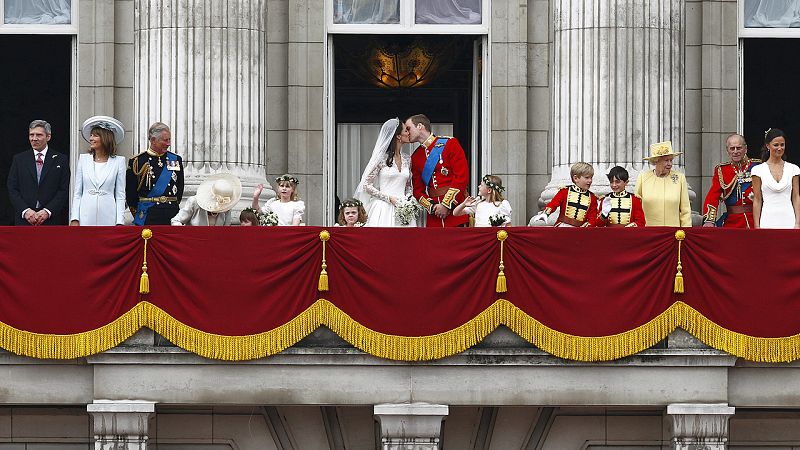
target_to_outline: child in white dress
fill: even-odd
[[[502,194],[505,190],[500,177],[493,175],[485,175],[483,178],[478,190],[479,195],[478,198],[469,196],[453,210],[453,215],[456,216],[467,214],[474,216],[475,220],[475,227],[506,226],[510,225],[512,218],[512,209],[509,202],[505,200]]]
[[[303,225],[303,216],[305,209],[304,201],[300,200],[296,190],[299,180],[288,173],[276,178],[276,197],[268,200],[263,207],[259,207],[259,198],[263,190],[263,184],[257,185],[254,192],[252,206],[255,209],[259,209],[264,215],[272,212],[276,214],[278,218],[278,226],[296,226]]]
[[[367,221],[367,214],[361,201],[355,198],[351,198],[344,201],[341,205],[338,216],[337,221],[333,226],[352,227],[361,227],[365,225]]]

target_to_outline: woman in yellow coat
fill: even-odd
[[[672,170],[672,162],[674,157],[683,152],[674,153],[670,141],[650,145],[650,156],[645,159],[655,166],[653,170],[640,173],[635,186],[635,194],[641,198],[647,226],[691,227],[691,211],[688,193],[688,185],[684,174]]]

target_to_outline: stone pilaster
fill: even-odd
[[[87,412],[92,416],[95,450],[147,450],[149,418],[154,414],[155,403],[143,401],[100,401],[87,405]]]
[[[267,0],[141,0],[136,2],[134,24],[134,65],[135,73],[134,94],[135,124],[132,138],[135,151],[147,148],[146,132],[151,122],[162,121],[172,128],[172,150],[183,157],[185,166],[186,197],[194,194],[199,183],[211,173],[230,172],[241,178],[243,185],[243,194],[250,197],[256,183],[266,183],[266,139],[267,105],[265,91],[267,84],[266,8]],[[243,199],[237,210],[249,203],[249,199]]]
[[[450,413],[447,405],[437,405],[422,403],[413,403],[411,404],[383,404],[374,406],[374,415],[380,424],[381,432],[381,450],[436,450],[440,449],[441,427],[442,420]]]
[[[735,408],[731,407],[726,404],[673,404],[667,406],[667,414],[671,416],[673,429],[672,446],[673,450],[723,450],[727,448],[729,426],[728,425],[729,418],[735,413]]]
[[[526,191],[528,152],[526,151],[528,118],[527,59],[527,48],[528,30],[527,21],[528,7],[526,3],[513,0],[492,0],[491,4],[491,63],[488,67],[491,71],[492,94],[491,110],[492,143],[491,150],[490,173],[501,176],[513,211],[513,225],[523,225],[526,221]]]
[[[649,165],[641,160],[647,154],[649,144],[670,139],[676,149],[682,150],[684,141],[684,0],[614,0],[607,2],[586,2],[582,0],[556,0],[552,2],[554,17],[552,107],[553,147],[551,179],[541,196],[541,201],[549,201],[560,187],[571,183],[569,169],[572,164],[579,161],[588,162],[595,167],[594,191],[601,194],[610,191],[604,174],[615,165],[627,167],[634,182],[640,170],[649,170]],[[680,157],[675,160],[679,167],[684,164]]]

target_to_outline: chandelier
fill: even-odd
[[[449,38],[415,38],[411,40],[395,36],[386,38],[380,37],[373,37],[365,47],[361,42],[361,48],[350,53],[352,70],[364,80],[378,87],[389,89],[416,88],[426,85],[451,66],[454,60],[456,49],[456,42]]]

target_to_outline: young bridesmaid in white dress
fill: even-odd
[[[766,131],[762,158],[765,162],[754,167],[751,172],[754,197],[753,206],[754,222],[755,228],[800,228],[800,169],[797,165],[784,161],[786,141],[783,131],[772,128]]]
[[[296,190],[299,181],[296,177],[286,174],[276,178],[276,189],[277,193],[276,197],[268,200],[260,210],[263,214],[274,212],[278,218],[278,226],[296,226],[303,225],[303,216],[305,209],[304,201],[300,200]],[[263,183],[256,186],[253,196],[252,207],[259,210],[259,198],[263,190]]]
[[[510,225],[512,216],[512,209],[509,202],[505,199],[502,194],[505,190],[500,177],[493,175],[485,175],[479,187],[479,198],[469,196],[453,210],[453,215],[456,216],[467,214],[474,216],[475,220],[475,227],[504,226]],[[491,224],[491,217],[501,218],[505,218],[501,223]]]

